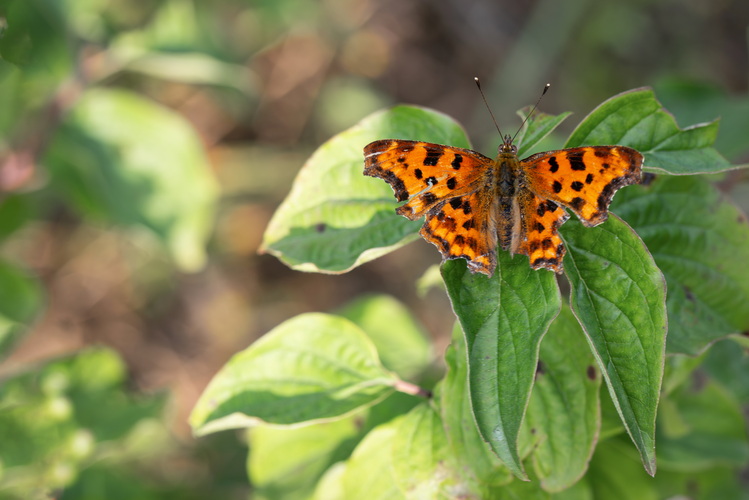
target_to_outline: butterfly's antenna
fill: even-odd
[[[512,141],[513,142],[527,121],[532,116],[541,100],[544,96],[550,87],[550,83],[547,83],[537,101],[529,113],[524,119],[515,135],[513,136]]]
[[[480,82],[478,77],[474,77],[476,84],[484,102],[487,109],[490,115],[501,138],[504,140],[504,136],[502,134],[495,118],[489,106],[485,96],[482,90]]]

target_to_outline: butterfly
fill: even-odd
[[[564,207],[573,211],[586,227],[598,226],[607,219],[609,205],[616,191],[622,187],[640,182],[643,155],[632,148],[616,145],[579,147],[538,153],[521,160],[511,137],[506,135],[494,160],[472,150],[418,141],[391,139],[374,141],[364,148],[365,175],[383,179],[392,187],[397,201],[408,201],[395,212],[412,220],[427,217],[419,234],[437,247],[445,259],[466,258],[470,272],[493,276],[497,263],[497,246],[514,254],[528,255],[532,269],[544,268],[562,274],[565,247],[557,229],[570,217]]]

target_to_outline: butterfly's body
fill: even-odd
[[[500,151],[494,162],[495,182],[494,178],[497,206],[493,211],[496,215],[496,223],[498,243],[502,250],[509,251],[513,254],[517,252],[521,240],[519,237],[524,227],[520,209],[520,200],[526,198],[526,190],[523,173],[520,167],[516,151],[513,146],[513,150],[503,151],[500,147]]]
[[[391,139],[376,141],[365,147],[365,174],[384,179],[391,185],[398,201],[409,201],[395,211],[413,221],[426,215],[426,221],[420,232],[424,238],[436,245],[446,259],[467,258],[470,271],[492,275],[496,265],[496,246],[511,253],[528,255],[533,269],[545,268],[561,273],[565,248],[557,230],[569,217],[560,204],[574,211],[586,226],[595,226],[606,220],[608,206],[616,190],[625,185],[639,182],[643,155],[632,149],[621,146],[603,146],[585,147],[539,153],[520,161],[510,137],[506,137],[494,160],[474,151],[429,143]]]

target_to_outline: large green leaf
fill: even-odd
[[[265,233],[262,250],[272,254],[296,270],[340,273],[385,254],[417,238],[417,232],[421,224],[396,215],[394,211],[397,205],[390,188],[382,180],[365,177],[362,173],[364,164],[363,147],[377,139],[392,138],[420,140],[462,147],[469,147],[465,133],[458,123],[447,116],[428,109],[398,105],[390,110],[375,113],[364,119],[358,124],[334,137],[321,146],[306,163],[296,178],[289,194],[274,215]]]
[[[535,474],[541,481],[542,487],[548,491],[559,491],[569,488],[585,473],[597,439],[600,423],[599,395],[601,382],[600,373],[595,365],[595,360],[586,343],[583,331],[568,307],[563,307],[559,315],[551,325],[541,344],[539,364],[525,422],[540,439],[532,454]]]
[[[487,497],[490,488],[507,484],[512,480],[511,474],[480,435],[473,415],[468,388],[468,363],[465,338],[460,327],[457,323],[453,331],[451,344],[446,352],[445,359],[448,369],[439,393],[439,401],[450,449],[464,482],[466,489],[481,497]]]
[[[652,89],[643,88],[622,93],[607,100],[590,113],[578,126],[566,142],[565,147],[617,144],[633,147],[645,155],[645,166],[652,170],[675,174],[690,174],[722,171],[731,168],[731,164],[712,147],[718,132],[718,121],[695,125],[681,130],[673,118],[656,99]]]
[[[633,186],[620,192],[612,208],[633,227],[645,243],[668,282],[668,305],[669,321],[668,352],[695,354],[717,339],[730,334],[749,330],[749,266],[743,264],[749,261],[749,225],[744,215],[704,178],[692,176],[677,177],[660,176],[647,186]]]
[[[614,215],[607,222],[596,228],[586,228],[576,220],[570,220],[565,224],[563,233],[568,249],[564,262],[565,271],[571,286],[570,304],[584,330],[609,388],[610,393],[624,424],[640,453],[646,469],[651,475],[655,473],[655,419],[664,366],[666,327],[665,280],[642,242],[630,228]]]
[[[45,159],[50,168],[55,183],[84,215],[101,218],[125,225],[136,225],[148,227],[165,245],[181,268],[194,271],[203,266],[205,259],[205,245],[212,226],[217,189],[198,135],[185,119],[173,112],[133,93],[117,90],[92,89],[86,92],[76,104],[57,135]]]
[[[523,256],[512,257],[506,252],[500,250],[497,269],[491,278],[470,273],[464,260],[446,261],[442,268],[443,277],[455,312],[465,333],[467,346],[471,402],[480,433],[509,469],[520,478],[526,478],[518,452],[517,441],[521,423],[527,406],[536,370],[541,339],[562,305],[554,274],[544,270],[536,272],[529,267],[527,258]]]
[[[37,281],[23,271],[8,263],[0,261],[0,359],[6,355],[23,333],[42,306],[42,290]]]
[[[194,432],[202,434],[235,427],[245,427],[260,422],[283,425],[323,420],[342,416],[360,408],[374,404],[389,395],[399,379],[380,364],[375,348],[364,332],[345,318],[315,313],[308,313],[293,318],[281,324],[245,350],[234,356],[211,381],[194,408],[190,420]]]

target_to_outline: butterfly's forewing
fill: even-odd
[[[640,183],[643,156],[635,150],[624,146],[590,146],[539,153],[522,160],[520,164],[525,173],[528,188],[538,196],[564,205],[573,210],[585,225],[591,227],[600,224],[608,218],[608,207],[615,193],[618,189],[627,185]]]
[[[466,258],[471,271],[491,275],[496,267],[496,229],[492,219],[492,191],[486,188],[485,176],[493,166],[493,160],[474,151],[424,142],[399,140],[380,140],[365,146],[365,175],[382,178],[390,184],[398,201],[409,201],[396,209],[397,213],[414,221],[426,215],[426,220],[420,232],[425,239],[437,246],[445,259]]]
[[[474,151],[418,141],[394,140],[377,140],[364,148],[365,164],[364,175],[381,178],[390,184],[398,201],[410,200],[398,209],[398,213],[412,220],[422,217],[428,210],[439,202],[471,193],[477,189],[482,173],[491,166],[492,160]]]

